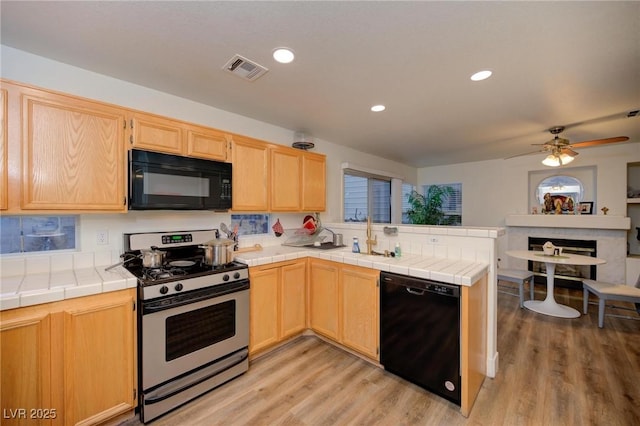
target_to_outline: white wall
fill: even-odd
[[[340,166],[343,161],[401,176],[408,182],[417,185],[459,182],[463,183],[463,226],[503,226],[506,214],[528,213],[528,171],[549,169],[540,163],[543,154],[515,158],[508,160],[494,160],[418,169],[341,146],[341,141],[325,141],[316,139],[316,152],[327,154],[327,209],[322,218],[326,221],[337,221],[341,216],[342,183]],[[287,129],[109,77],[0,45],[2,62],[0,75],[4,78],[188,121],[290,146],[295,129]],[[597,207],[608,206],[610,215],[626,216],[626,163],[640,161],[640,143],[626,143],[603,147],[582,149],[571,167],[596,165],[597,169]],[[111,227],[118,222],[130,222],[128,215],[83,215],[84,229]],[[83,239],[83,249],[93,241],[93,235]],[[201,219],[202,213],[182,213],[196,218],[196,223]],[[178,213],[165,215],[171,223]],[[160,214],[157,218],[157,226],[163,226]],[[213,224],[217,226],[220,221],[214,214]],[[640,224],[631,224],[633,229]]]
[[[294,129],[287,129],[127,82],[102,75],[5,46],[0,44],[1,68],[0,76],[3,78],[143,111],[183,120],[288,146],[293,142]],[[81,220],[80,249],[84,251],[103,250],[104,246],[95,247],[95,234],[97,230],[109,229],[111,249],[121,249],[122,233],[159,230],[174,230],[198,227],[218,227],[221,221],[229,223],[229,215],[209,212],[130,212],[122,215],[82,215]],[[417,177],[415,168],[341,146],[339,141],[332,142],[316,139],[314,151],[327,155],[327,209],[322,218],[327,222],[340,217],[342,192],[341,163],[345,161],[402,176],[414,185]],[[285,227],[297,227],[301,215],[277,215]]]
[[[529,214],[528,171],[551,169],[540,164],[544,155],[540,154],[504,160],[492,160],[418,169],[418,185],[454,183],[461,181],[463,197],[463,226],[505,226],[505,216],[511,214]],[[640,161],[640,144],[631,142],[603,147],[588,148],[579,150],[580,155],[567,168],[589,166],[597,166],[596,201],[597,209],[593,214],[603,214],[599,209],[605,206],[609,208],[608,215],[627,216],[626,195],[627,163]],[[562,174],[563,168],[557,168],[557,173]]]

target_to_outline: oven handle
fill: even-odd
[[[175,389],[167,389],[165,394],[160,388],[158,394],[144,395],[144,404],[147,405],[158,403],[199,384],[221,373],[222,371],[227,370],[241,363],[248,358],[248,350],[246,349],[234,354],[222,361],[218,361],[219,365],[216,365],[216,368],[204,376],[199,378],[193,382],[188,383]]]
[[[142,315],[150,314],[198,302],[249,289],[249,280],[243,280],[234,283],[224,284],[202,290],[196,290],[192,292],[177,295],[164,299],[152,301],[142,301]]]

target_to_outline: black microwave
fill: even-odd
[[[232,165],[228,163],[132,149],[129,153],[129,210],[218,210],[222,211],[230,209],[232,205]]]

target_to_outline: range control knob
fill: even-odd
[[[235,272],[233,276],[235,278],[233,279],[238,279],[240,278],[240,274],[239,272]]]
[[[159,290],[161,294],[167,294],[169,290],[168,287],[163,285]]]
[[[224,274],[222,278],[225,282],[229,280],[230,278],[228,274]]]
[[[174,288],[175,288],[176,291],[181,291],[183,288],[183,284],[181,283],[177,283]]]

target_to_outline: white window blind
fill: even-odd
[[[345,222],[365,222],[369,214],[373,223],[391,223],[391,178],[379,176],[356,170],[344,169],[344,218]]]

